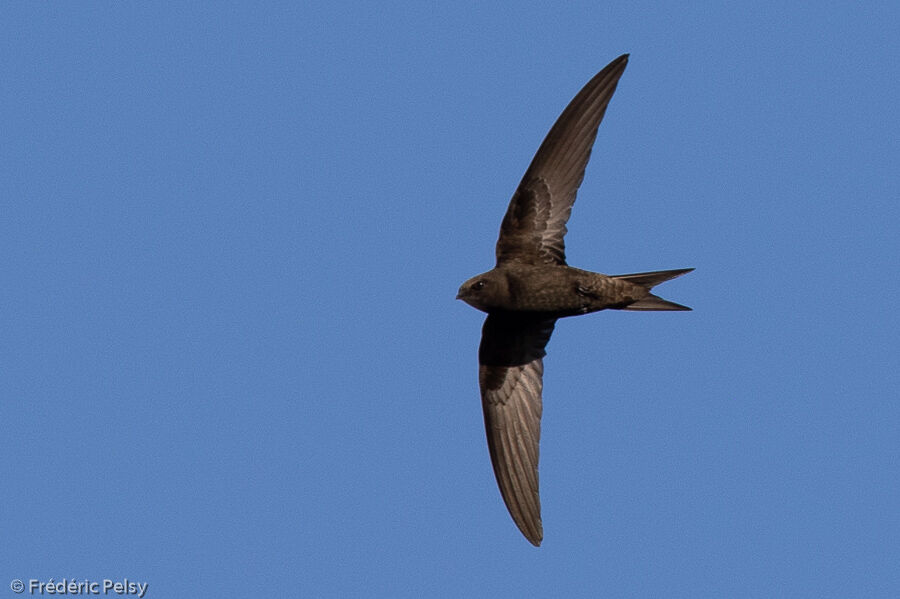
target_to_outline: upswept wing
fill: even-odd
[[[515,261],[530,264],[565,264],[564,236],[567,230],[566,225],[587,165],[600,122],[629,59],[627,53],[614,60],[587,83],[566,108],[551,129],[538,150],[512,198],[502,224],[496,248],[497,263]]]

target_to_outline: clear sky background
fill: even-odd
[[[148,597],[897,597],[900,593],[900,52],[900,3],[817,2],[815,8],[788,8],[782,3],[316,3],[6,3],[0,12],[0,596],[11,596],[10,579],[122,579],[149,582]],[[551,124],[580,87],[608,62],[626,51],[632,56],[599,134],[565,240],[570,264],[610,274],[696,266],[696,272],[658,288],[661,296],[694,307],[692,313],[602,313],[560,321],[547,350],[541,464],[545,544],[536,550],[517,532],[496,489],[485,442],[475,369],[482,314],[453,298],[462,280],[492,267],[497,231],[509,198]]]

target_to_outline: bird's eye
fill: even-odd
[[[480,280],[471,285],[471,289],[476,290],[481,290],[485,285],[485,281],[481,280]]]

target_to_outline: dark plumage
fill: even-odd
[[[564,241],[566,226],[600,123],[629,57],[623,54],[602,70],[578,93],[553,126],[537,152],[511,200],[502,223],[496,249],[496,268],[465,281],[456,297],[487,313],[479,353],[479,378],[489,451],[501,494],[515,523],[530,542],[538,546],[543,537],[538,489],[538,469],[544,349],[558,318],[593,312],[609,308],[628,310],[687,310],[691,309],[662,299],[650,293],[653,286],[692,270],[685,269],[610,276],[569,267],[566,263]]]

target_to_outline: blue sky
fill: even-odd
[[[562,7],[543,2],[479,4],[17,3],[0,8],[0,425],[0,574],[4,580],[127,579],[149,583],[148,597],[254,596],[509,597],[896,597],[900,592],[900,320],[897,309],[900,244],[899,6],[894,2],[818,3],[815,8],[790,8],[781,3],[576,3]],[[453,298],[461,281],[493,266],[493,246],[509,197],[550,125],[579,88],[609,61],[627,51],[632,57],[605,118],[568,227],[567,254],[572,265],[613,274],[695,266],[696,272],[658,288],[663,297],[694,307],[693,313],[601,313],[560,322],[547,350],[541,463],[544,545],[536,550],[519,534],[502,504],[487,457],[476,376],[476,351],[483,315]]]

